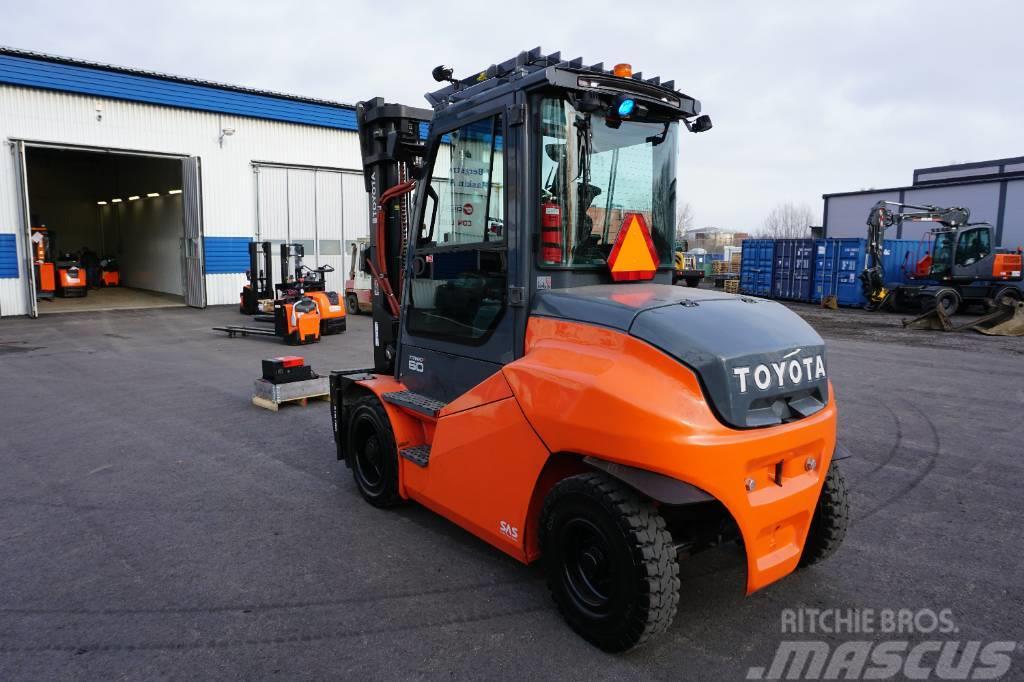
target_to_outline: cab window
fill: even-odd
[[[973,229],[961,233],[958,239],[956,255],[956,265],[961,266],[970,265],[984,258],[991,252],[989,230],[985,229]]]
[[[471,344],[483,343],[496,327],[506,307],[507,275],[507,253],[504,230],[504,198],[503,119],[498,115],[468,124],[445,135],[438,151],[427,196],[424,214],[425,219],[412,265],[407,323],[409,333]]]

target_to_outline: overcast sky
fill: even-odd
[[[693,205],[698,224],[740,229],[758,227],[766,213],[778,202],[808,203],[820,220],[822,193],[909,184],[913,168],[1024,155],[1021,27],[1024,23],[1024,3],[1007,1],[698,2],[491,2],[288,2],[192,0],[160,3],[1,0],[0,45],[347,102],[378,96],[423,107],[422,93],[434,87],[429,70],[439,63],[451,64],[461,77],[535,46],[592,62],[628,62],[646,75],[675,80],[678,89],[701,100],[715,127],[709,133],[682,136],[680,172],[682,197]]]

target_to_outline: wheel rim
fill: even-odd
[[[955,298],[951,295],[941,297],[938,304],[947,315],[951,315],[955,313],[958,306]]]
[[[602,616],[607,614],[611,607],[613,582],[612,575],[611,547],[605,534],[591,521],[581,518],[575,518],[568,521],[563,527],[561,535],[562,559],[562,578],[567,594],[578,609],[593,616]]]
[[[373,431],[365,438],[357,449],[355,460],[355,465],[361,487],[369,494],[377,494],[382,490],[384,482],[383,463],[383,451],[377,434]]]

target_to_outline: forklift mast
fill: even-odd
[[[272,288],[271,284],[272,274],[272,261],[271,244],[268,240],[260,242],[252,242],[248,245],[250,265],[249,272],[249,281],[254,290],[256,299],[267,299],[272,297]]]
[[[412,208],[410,199],[415,180],[423,167],[424,146],[420,132],[421,124],[430,122],[431,114],[428,110],[386,103],[381,97],[357,104],[356,111],[364,172],[365,187],[369,197],[370,244],[365,261],[359,267],[372,275],[372,299],[374,371],[380,374],[394,374],[398,348],[400,303],[406,254],[410,237]]]

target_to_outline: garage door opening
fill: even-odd
[[[196,305],[195,300],[204,298],[198,220],[197,178],[188,177],[197,160],[134,154],[25,145],[23,149],[26,211],[30,218],[26,237],[33,264],[29,295],[38,314]]]

